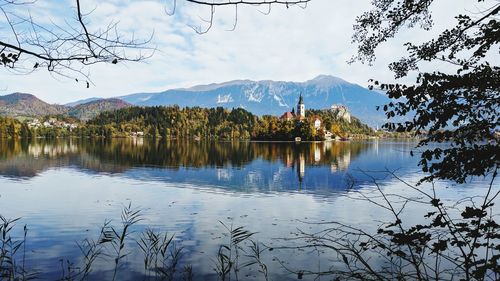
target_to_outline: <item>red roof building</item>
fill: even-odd
[[[294,119],[295,117],[293,113],[289,112],[286,112],[279,118],[287,121],[290,121]]]

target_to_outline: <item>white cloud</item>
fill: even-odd
[[[387,64],[404,53],[402,42],[427,40],[454,22],[452,16],[474,6],[466,0],[448,0],[436,1],[434,17],[436,24],[434,31],[428,32],[411,30],[402,32],[399,37],[386,43],[378,52],[378,59],[372,67],[358,63],[349,66],[346,62],[355,52],[355,46],[351,45],[352,25],[356,17],[369,8],[370,0],[314,0],[304,9],[273,6],[271,14],[265,16],[255,7],[241,7],[238,12],[238,24],[234,32],[225,31],[233,26],[234,8],[221,8],[216,11],[215,25],[207,34],[197,35],[188,25],[205,24],[198,17],[207,18],[210,12],[205,8],[178,1],[177,13],[172,17],[165,14],[165,1],[129,1],[102,0],[84,2],[86,11],[94,10],[90,17],[90,27],[95,28],[112,20],[119,21],[119,28],[127,34],[133,33],[140,38],[146,38],[154,31],[153,45],[158,48],[153,57],[143,63],[123,63],[116,65],[95,65],[90,68],[91,76],[95,86],[88,89],[72,80],[54,79],[43,70],[27,76],[13,75],[4,70],[0,74],[0,95],[18,91],[32,93],[49,102],[64,103],[92,96],[110,97],[139,92],[148,92],[237,79],[308,80],[319,74],[331,74],[365,86],[368,78],[378,78],[382,80],[392,80],[392,73],[387,69]],[[64,17],[71,19],[72,1],[66,1],[67,8],[60,8],[64,4],[49,5],[44,1],[38,1],[44,4],[44,14],[37,16],[46,19],[49,14],[51,19],[61,23]]]

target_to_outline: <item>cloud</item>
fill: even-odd
[[[404,54],[403,43],[407,41],[426,41],[454,22],[452,15],[474,8],[467,0],[450,0],[436,1],[434,9],[435,27],[433,31],[427,32],[411,30],[402,32],[397,39],[389,40],[377,53],[378,59],[372,67],[358,63],[350,65],[345,62],[355,53],[355,46],[351,45],[352,26],[356,16],[370,8],[370,0],[351,1],[347,0],[313,0],[305,10],[295,7],[274,6],[268,16],[262,14],[263,7],[239,7],[237,29],[230,32],[234,22],[234,8],[221,8],[216,10],[214,26],[207,34],[197,35],[189,25],[207,26],[200,18],[208,18],[211,12],[206,8],[179,1],[175,16],[168,16],[165,11],[172,7],[163,1],[128,1],[102,0],[97,1],[85,1],[85,11],[92,11],[88,19],[91,28],[95,29],[111,21],[118,21],[120,30],[127,35],[133,34],[137,38],[147,38],[154,31],[153,45],[158,49],[150,60],[139,63],[120,63],[116,65],[96,65],[89,68],[95,86],[87,89],[83,83],[78,84],[71,80],[55,79],[42,70],[27,76],[12,75],[6,71],[0,72],[0,88],[3,94],[19,91],[32,93],[45,100],[55,103],[64,103],[92,96],[110,97],[139,92],[151,92],[174,88],[238,79],[265,79],[302,81],[310,79],[319,74],[331,74],[365,86],[368,79],[373,78],[392,81],[393,77],[387,67],[388,63]],[[56,22],[63,22],[65,18],[72,19],[73,2],[68,0],[64,9],[61,4],[43,4],[43,14],[38,13],[37,18],[51,19]]]

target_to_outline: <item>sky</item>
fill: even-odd
[[[157,92],[169,89],[241,79],[293,81],[306,81],[322,74],[333,75],[366,87],[370,78],[391,82],[395,80],[387,65],[405,54],[403,43],[410,41],[419,42],[430,39],[455,22],[453,15],[477,10],[476,1],[464,0],[436,0],[432,8],[435,25],[431,31],[403,30],[396,38],[385,43],[378,49],[376,61],[372,66],[360,63],[348,64],[348,60],[355,54],[356,46],[351,43],[355,18],[371,7],[371,0],[312,0],[305,9],[293,6],[289,7],[274,5],[268,15],[262,14],[268,10],[263,7],[239,7],[236,29],[232,31],[235,15],[234,7],[216,9],[213,27],[205,34],[199,35],[190,27],[207,25],[202,19],[209,18],[210,12],[207,8],[178,1],[175,14],[171,17],[165,12],[172,8],[172,0],[152,1],[112,0],[87,0],[82,2],[89,28],[94,31],[112,21],[118,22],[118,27],[122,35],[146,39],[153,35],[150,46],[156,49],[152,57],[141,62],[93,65],[87,69],[93,84],[87,89],[85,83],[77,83],[72,79],[50,75],[47,71],[41,69],[27,75],[15,74],[4,68],[0,72],[0,95],[16,92],[32,93],[46,102],[62,104],[91,97],[112,97],[143,92]],[[32,6],[18,8],[20,13],[29,13],[37,22],[49,26],[55,24],[61,25],[74,24],[74,0],[53,1],[40,0]],[[0,19],[0,36],[4,41],[8,34],[8,25]]]

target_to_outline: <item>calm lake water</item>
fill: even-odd
[[[187,141],[153,142],[141,139],[106,141],[67,140],[26,142],[0,141],[0,214],[8,218],[20,218],[14,232],[17,238],[22,237],[22,226],[28,226],[26,262],[28,270],[39,271],[39,279],[52,280],[62,277],[61,260],[78,263],[81,255],[76,243],[86,238],[97,239],[102,225],[106,219],[119,226],[121,210],[130,203],[141,210],[143,219],[132,228],[137,233],[148,227],[173,234],[179,247],[184,247],[181,263],[192,265],[195,280],[215,280],[214,263],[219,246],[227,241],[223,224],[243,227],[255,233],[254,238],[268,246],[277,248],[290,242],[278,238],[293,237],[297,230],[314,231],[324,226],[307,224],[306,222],[340,221],[369,230],[374,229],[388,214],[367,202],[359,200],[359,194],[369,194],[375,191],[374,179],[386,191],[411,196],[413,192],[382,171],[393,170],[403,179],[414,183],[422,176],[417,165],[419,159],[410,157],[409,152],[416,144],[410,141],[376,141],[312,143],[202,142]],[[327,268],[330,256],[312,252],[280,249],[266,252],[264,257],[272,280],[296,280],[297,276],[288,272],[285,268],[317,270]],[[116,280],[144,280],[143,258],[134,241],[129,241],[126,258]],[[438,192],[448,200],[481,194],[486,186],[481,180],[457,187],[447,183],[438,183]],[[112,272],[104,261],[99,261],[91,276],[93,280],[110,279]],[[248,270],[239,275],[241,280],[263,280],[256,271]],[[409,218],[412,222],[421,219],[422,210],[409,206]]]

